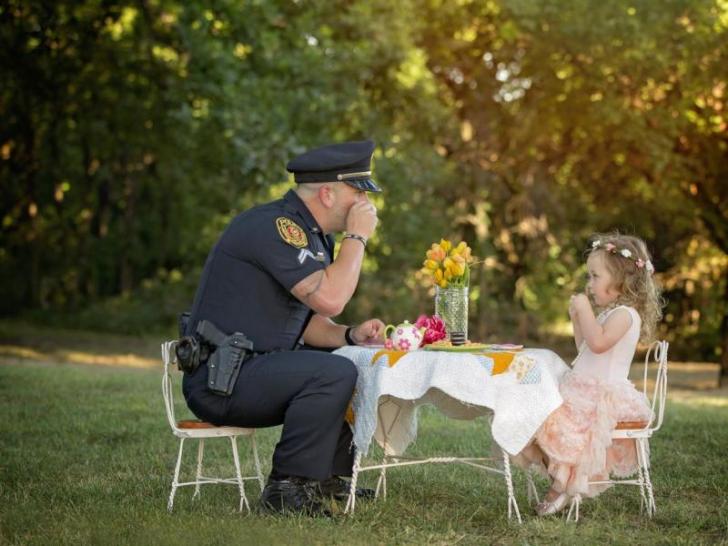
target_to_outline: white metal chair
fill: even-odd
[[[250,507],[245,493],[244,480],[257,480],[262,491],[264,486],[254,433],[254,429],[237,427],[217,426],[197,420],[187,420],[177,421],[175,417],[171,375],[170,366],[176,363],[176,341],[168,341],[161,344],[162,357],[164,364],[164,372],[162,380],[162,390],[168,421],[174,435],[180,438],[179,450],[170,494],[168,502],[168,510],[172,512],[176,488],[195,485],[193,499],[200,497],[200,485],[217,483],[238,485],[240,494],[240,503],[239,510],[242,511],[244,504],[250,512]],[[236,475],[232,478],[207,477],[202,475],[202,465],[204,453],[204,443],[207,438],[230,438]],[[199,440],[198,450],[196,476],[194,481],[179,483],[179,476],[184,443],[186,439]],[[256,472],[255,476],[242,477],[236,440],[238,436],[244,436],[250,438]]]
[[[645,357],[645,361],[642,390],[648,398],[648,375],[651,359],[656,363],[657,369],[654,387],[651,399],[652,420],[644,422],[619,422],[612,434],[612,439],[635,439],[638,463],[638,473],[636,479],[612,479],[590,482],[590,485],[609,484],[615,484],[636,485],[640,487],[641,499],[641,509],[646,508],[648,517],[652,517],[656,511],[652,482],[650,476],[650,464],[649,437],[662,426],[666,402],[667,384],[667,357],[669,345],[667,341],[656,341],[649,348]],[[581,498],[578,494],[572,500],[567,516],[567,521],[578,521]]]

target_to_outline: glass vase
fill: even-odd
[[[467,286],[461,287],[450,287],[442,288],[436,285],[435,306],[435,314],[439,316],[443,321],[445,325],[448,337],[453,345],[463,345],[468,338],[468,299],[469,289]]]

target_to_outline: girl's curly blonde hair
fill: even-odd
[[[613,304],[631,306],[638,312],[641,318],[640,342],[648,343],[654,340],[656,327],[662,317],[662,309],[665,303],[661,295],[662,290],[658,282],[654,279],[651,257],[644,242],[636,237],[612,232],[610,233],[595,233],[590,239],[591,243],[586,256],[596,252],[602,253],[605,265],[613,279],[613,287],[621,293]]]

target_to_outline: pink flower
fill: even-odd
[[[425,328],[423,340],[423,346],[446,338],[446,330],[445,325],[441,318],[436,315],[431,316],[424,315],[420,315],[415,323],[416,328]]]
[[[399,348],[404,351],[408,351],[411,347],[411,345],[410,341],[406,339],[403,339],[399,341]]]
[[[387,339],[384,345],[385,349],[389,350],[393,350],[394,346],[392,341],[391,339]]]

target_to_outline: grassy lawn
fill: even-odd
[[[562,518],[537,519],[527,505],[523,475],[515,477],[524,524],[509,523],[505,515],[506,499],[502,478],[459,466],[425,466],[390,470],[387,500],[358,504],[354,518],[339,516],[331,520],[237,514],[237,489],[231,486],[203,486],[201,501],[192,502],[190,487],[179,490],[173,515],[165,511],[177,446],[164,417],[158,369],[67,364],[15,357],[6,353],[0,363],[0,544],[236,544],[240,543],[293,544],[621,544],[728,544],[728,459],[724,454],[728,441],[728,399],[720,392],[673,391],[664,427],[653,440],[653,474],[658,512],[652,521],[640,517],[638,488],[624,487],[610,490],[595,501],[583,503],[580,524],[566,524]],[[485,421],[455,422],[427,408],[422,413],[418,440],[411,450],[411,454],[455,453],[463,456],[489,452]],[[209,441],[208,470],[233,475],[227,440]],[[265,472],[269,471],[270,455],[280,430],[267,429],[258,434]],[[247,443],[240,441],[241,455],[249,473]],[[247,481],[248,495],[257,502],[257,484]],[[187,470],[194,469],[192,448],[185,460]],[[374,485],[374,472],[361,476],[365,484]],[[178,418],[187,414],[180,403]]]

